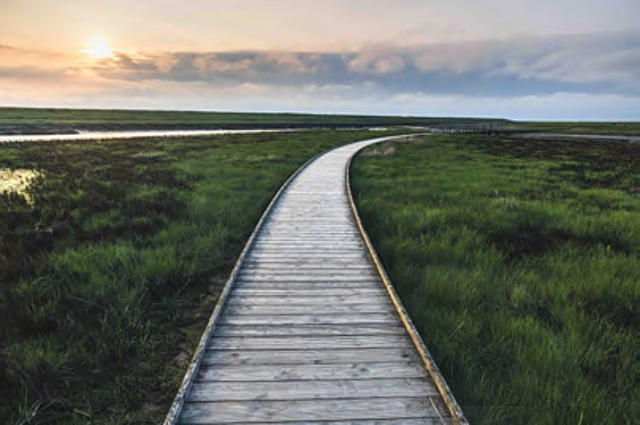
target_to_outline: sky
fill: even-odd
[[[167,0],[0,0],[0,106],[99,107],[234,111],[345,113],[399,115],[500,117],[525,120],[640,120],[640,0]]]

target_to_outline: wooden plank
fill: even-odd
[[[362,239],[360,235],[356,235],[352,237],[334,236],[327,235],[320,237],[306,238],[302,238],[298,235],[291,236],[279,235],[270,235],[270,236],[260,237],[254,242],[257,244],[267,244],[290,243],[318,243],[322,242],[331,243],[342,243],[363,244]]]
[[[281,306],[296,305],[307,305],[309,306],[320,305],[350,304],[381,305],[390,304],[389,298],[385,295],[365,296],[359,296],[355,297],[349,296],[327,296],[322,298],[301,296],[295,297],[288,296],[280,297],[260,297],[258,296],[252,297],[233,295],[227,299],[227,306],[233,305],[246,306],[251,306],[256,305],[260,306],[275,305]]]
[[[298,279],[294,276],[289,277],[284,277],[276,280],[272,279],[250,278],[240,277],[237,279],[237,283],[242,284],[247,284],[264,285],[264,287],[270,287],[271,285],[286,284],[291,286],[298,285],[311,285],[317,288],[329,288],[333,285],[348,287],[348,286],[359,287],[383,287],[382,281],[374,278],[358,280],[345,279],[335,280],[324,280]]]
[[[287,236],[295,232],[307,233],[309,234],[320,233],[325,230],[327,234],[336,234],[334,233],[358,235],[357,229],[354,228],[352,223],[343,222],[342,224],[338,223],[334,225],[330,222],[322,222],[320,221],[311,226],[302,222],[294,223],[279,222],[278,217],[274,217],[273,221],[267,223],[264,229],[266,231],[278,230],[281,235]],[[322,212],[317,210],[310,213],[301,212],[310,218],[314,215]]]
[[[241,271],[244,273],[257,273],[256,266],[269,266],[260,271],[270,274],[276,273],[280,271],[285,272],[290,272],[295,271],[307,273],[312,273],[316,270],[328,274],[341,274],[368,273],[374,276],[379,276],[374,268],[366,262],[355,262],[355,268],[353,262],[324,263],[320,262],[301,262],[294,260],[275,262],[271,261],[265,262],[257,262],[253,260],[247,263],[251,267],[243,267]],[[297,266],[304,266],[303,268]]]
[[[311,263],[312,266],[315,262],[315,267],[342,270],[370,270],[375,271],[374,265],[366,261],[353,261],[347,258],[341,259],[339,256],[335,257],[333,261],[327,263],[318,261],[305,261],[293,258],[289,258],[290,256],[281,255],[280,258],[266,258],[261,261],[251,258],[247,258],[246,264],[274,264],[272,263],[281,264]]]
[[[273,245],[257,247],[252,251],[255,255],[266,254],[274,254],[284,256],[291,254],[307,254],[320,255],[320,256],[328,254],[362,254],[363,252],[362,247],[352,246],[341,246],[325,243],[325,246],[298,246],[289,244],[287,245]]]
[[[347,247],[327,246],[322,249],[316,248],[296,248],[295,246],[289,247],[281,246],[283,247],[275,247],[257,248],[252,251],[252,255],[278,255],[282,257],[288,257],[289,254],[296,255],[308,255],[319,256],[321,257],[325,255],[356,255],[361,256],[365,254],[359,249],[351,248]]]
[[[281,271],[280,272],[271,274],[265,273],[259,275],[246,271],[239,274],[238,280],[247,281],[247,280],[264,282],[267,281],[277,281],[288,280],[302,282],[338,282],[342,281],[349,282],[368,282],[376,280],[377,276],[372,273],[367,272],[363,273],[352,273],[334,274],[318,273],[314,274],[308,273],[288,273]]]
[[[261,315],[244,315],[240,316],[228,315],[223,315],[220,321],[220,325],[311,325],[340,324],[350,324],[354,325],[361,324],[394,324],[399,323],[399,319],[396,314],[337,314],[329,316],[325,315],[309,315],[275,315],[271,316]]]
[[[276,215],[273,220],[266,225],[265,230],[279,229],[283,229],[313,233],[324,230],[336,232],[354,232],[353,227],[355,223],[342,217],[331,215],[327,212],[327,217],[323,217],[319,219],[314,220],[312,216],[321,213],[317,210],[313,210],[309,212],[303,211],[299,212],[307,217],[307,221],[292,215],[288,215],[288,217]]]
[[[365,398],[374,397],[428,397],[438,395],[437,390],[424,379],[374,379],[369,380],[340,380],[324,381],[264,382],[221,382],[214,385],[197,381],[192,388],[188,400],[195,402],[258,400],[304,400]]]
[[[359,264],[341,265],[310,263],[302,263],[304,264],[281,262],[268,262],[264,263],[246,262],[244,265],[243,270],[258,271],[272,271],[294,269],[294,270],[325,271],[332,272],[330,271],[349,270],[371,270],[371,266],[368,264]]]
[[[364,249],[361,242],[357,241],[347,241],[341,238],[337,239],[315,238],[312,240],[303,239],[299,237],[285,241],[273,241],[258,243],[256,245],[259,249],[270,248],[278,248],[285,247],[307,249],[315,250],[316,249],[323,249],[329,246],[334,246],[338,245],[356,251]]]
[[[331,236],[323,237],[324,236],[306,238],[300,237],[299,232],[294,235],[289,235],[286,237],[275,238],[271,237],[258,238],[253,246],[254,248],[258,248],[268,246],[304,246],[316,248],[324,248],[328,246],[342,247],[349,246],[365,248],[362,239]]]
[[[234,315],[270,315],[279,314],[296,315],[307,314],[311,311],[314,314],[337,314],[360,313],[395,313],[395,309],[391,303],[363,304],[350,304],[346,303],[340,304],[321,304],[322,300],[318,300],[317,304],[296,305],[292,304],[286,305],[227,305],[225,308],[225,314]]]
[[[313,296],[321,297],[328,296],[350,296],[381,295],[386,293],[383,287],[371,287],[351,289],[352,288],[331,288],[313,289],[299,288],[293,285],[287,289],[273,289],[266,287],[259,289],[248,289],[241,287],[234,289],[233,295],[256,296],[302,296],[306,297]]]
[[[377,363],[361,363],[333,364],[272,365],[251,365],[218,367],[214,366],[203,366],[199,372],[196,381],[284,381],[307,380],[356,379],[403,378],[423,378],[427,376],[423,366],[413,362]]]
[[[214,350],[261,350],[284,349],[298,349],[302,347],[312,350],[317,349],[362,348],[390,348],[394,347],[407,348],[411,347],[411,342],[407,335],[397,335],[368,336],[370,335],[360,336],[356,335],[338,336],[334,335],[324,336],[290,336],[242,337],[227,337],[215,336],[210,340],[207,348]]]
[[[372,324],[355,326],[347,325],[321,325],[277,326],[220,326],[216,328],[215,335],[220,337],[229,336],[311,336],[334,335],[406,335],[404,328],[397,324]]]
[[[379,276],[372,267],[355,269],[335,267],[330,268],[317,267],[313,268],[308,268],[303,269],[296,267],[281,267],[259,270],[248,268],[243,268],[240,273],[241,276],[261,277],[282,276],[315,276],[338,277],[345,277],[349,278],[366,276],[372,279],[379,279]]]
[[[281,262],[283,258],[286,258],[288,262],[301,263],[313,263],[320,264],[324,263],[341,264],[351,264],[355,262],[367,263],[370,259],[363,254],[341,254],[343,255],[331,254],[320,255],[314,254],[291,254],[284,257],[282,255],[272,254],[250,254],[246,257],[248,261],[263,262],[267,262],[272,261],[277,262]]]
[[[315,236],[329,235],[350,236],[357,236],[358,234],[356,230],[354,230],[352,226],[337,226],[327,225],[325,226],[317,225],[310,227],[304,224],[294,225],[288,225],[274,224],[269,226],[265,230],[265,234],[276,233],[283,235],[297,235],[314,237]]]
[[[316,225],[314,226],[307,226],[303,223],[295,225],[280,224],[276,221],[271,221],[265,225],[264,229],[260,232],[260,236],[274,234],[279,237],[287,237],[293,234],[299,235],[320,236],[326,235],[329,236],[349,236],[356,237],[361,236],[357,229],[351,225],[333,226],[330,224],[323,226]],[[318,215],[318,210],[313,213]]]
[[[366,420],[330,421],[332,422],[320,421],[305,421],[301,422],[297,421],[289,421],[285,423],[288,425],[302,425],[319,424],[328,425],[326,424],[335,425],[455,425],[451,418],[422,417],[424,418],[414,418],[410,419],[406,418],[398,419],[388,419]],[[252,422],[255,424],[268,424],[265,422]]]
[[[265,237],[269,237],[273,235],[306,239],[321,239],[325,237],[346,238],[356,238],[360,236],[356,231],[333,231],[327,230],[312,232],[301,230],[292,231],[294,230],[276,229],[265,229],[261,236]]]
[[[323,248],[327,246],[339,246],[343,247],[364,248],[365,246],[363,241],[358,239],[346,240],[343,238],[338,238],[331,240],[323,238],[321,239],[303,239],[297,238],[284,241],[271,238],[257,240],[254,244],[254,247],[262,248],[263,247],[288,247],[286,246],[305,248],[303,247],[312,248]]]
[[[344,244],[340,242],[328,240],[320,240],[321,244],[314,245],[310,245],[293,242],[284,243],[284,242],[258,246],[251,252],[256,253],[264,253],[268,251],[276,251],[276,253],[289,251],[293,253],[297,252],[318,253],[318,254],[327,253],[349,252],[354,254],[363,253],[363,248],[354,243]]]
[[[343,253],[339,254],[330,252],[321,254],[309,252],[310,253],[291,253],[285,257],[289,261],[312,261],[320,263],[327,261],[334,261],[332,260],[341,261],[350,260],[350,262],[354,262],[364,260],[368,260],[368,258],[364,252],[358,253]],[[274,260],[282,260],[283,255],[276,253],[260,253],[252,251],[247,257],[249,260],[258,261],[262,261],[271,259]]]
[[[329,225],[325,226],[321,226],[317,225],[312,227],[306,226],[304,224],[294,225],[286,225],[275,222],[268,223],[260,234],[261,237],[273,235],[274,234],[278,237],[289,237],[293,235],[318,236],[339,236],[362,237],[357,230],[353,225],[333,226]]]
[[[198,424],[211,424],[265,422],[273,423],[293,421],[332,421],[341,420],[345,421],[360,420],[400,419],[423,418],[438,419],[438,414],[427,398],[375,398],[331,400],[267,401],[252,401],[193,403],[185,405],[181,419],[183,423]]]
[[[361,363],[368,363],[413,361],[420,362],[413,347],[405,348],[398,347],[386,348],[329,349],[313,350],[301,348],[297,350],[247,350],[243,351],[225,350],[208,350],[202,364],[215,365],[281,365],[304,364],[337,364],[344,363],[353,364],[355,359]]]
[[[295,289],[299,290],[322,289],[376,289],[383,288],[382,282],[378,281],[372,282],[304,282],[289,281],[269,282],[249,281],[236,282],[236,289],[273,289],[286,290]],[[383,297],[387,294],[381,293],[376,294],[366,294],[358,295],[358,297],[363,297],[374,296]],[[294,292],[291,296],[300,297],[308,296],[303,293]],[[325,295],[328,297],[334,295]],[[313,293],[311,296],[314,297]]]

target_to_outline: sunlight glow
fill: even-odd
[[[88,45],[88,48],[81,52],[90,56],[95,59],[104,59],[109,58],[113,56],[113,51],[105,39],[95,37],[91,39]]]

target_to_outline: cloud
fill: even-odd
[[[511,107],[530,112],[533,119],[546,116],[585,117],[610,117],[613,110],[621,117],[640,119],[637,106],[640,101],[640,37],[638,31],[558,37],[514,37],[510,39],[406,46],[384,45],[367,46],[359,50],[328,52],[268,51],[192,52],[117,52],[112,57],[98,61],[34,52],[24,55],[13,52],[11,46],[0,47],[0,104],[20,99],[52,97],[51,103],[40,100],[40,104],[59,103],[63,98],[67,105],[106,106],[161,105],[165,107],[343,112],[435,113],[432,104],[452,115],[461,115],[473,110],[472,115],[488,114],[514,116]]]
[[[368,50],[352,55],[347,64],[347,68],[353,73],[358,74],[367,74],[382,75],[396,73],[403,71],[407,64],[405,59],[399,54],[389,49],[377,49],[375,50]]]
[[[282,86],[324,85],[349,87],[371,85],[390,93],[425,92],[435,94],[464,94],[472,96],[518,96],[561,92],[592,93],[640,93],[640,33],[613,33],[587,36],[569,36],[558,38],[541,38],[523,37],[504,40],[404,47],[390,46],[371,47],[348,53],[259,51],[215,53],[200,52],[130,53],[118,53],[92,67],[93,73],[104,78],[136,81],[147,80],[164,80],[188,82],[199,81],[216,86],[230,86],[249,83]]]
[[[60,69],[55,69],[32,66],[8,67],[0,66],[0,79],[10,79],[33,80],[37,81],[42,80],[53,80],[67,77],[68,75],[67,71]]]

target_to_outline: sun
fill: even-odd
[[[95,59],[104,59],[109,58],[113,56],[113,51],[109,45],[106,40],[98,37],[94,37],[89,41],[87,49],[82,50],[82,53],[86,54],[90,56]]]

